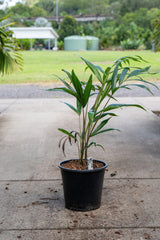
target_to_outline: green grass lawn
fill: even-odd
[[[90,61],[91,61],[105,68],[112,65],[114,60],[120,57],[125,56],[130,56],[139,55],[149,62],[148,63],[144,63],[139,66],[146,66],[151,65],[151,70],[154,72],[160,72],[160,53],[154,53],[150,51],[94,51],[78,52],[60,51],[54,52],[56,51],[23,51],[22,55],[24,59],[24,70],[21,72],[17,72],[9,76],[0,77],[0,84],[14,84],[29,83],[33,84],[38,83],[45,83],[43,84],[52,83],[56,83],[58,81],[55,75],[63,77],[64,73],[60,70],[63,69],[70,71],[74,68],[78,76],[83,80],[85,80],[86,75],[84,72],[85,65],[81,61],[80,57],[83,57]],[[155,75],[144,78],[149,79],[154,81],[160,80],[160,73]]]

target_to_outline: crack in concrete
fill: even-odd
[[[47,182],[58,181],[62,181],[61,177],[60,179],[38,179],[26,180],[28,179],[24,180],[8,180],[6,179],[0,180],[0,182]],[[160,178],[158,177],[156,178],[104,178],[104,180],[160,180]]]
[[[86,227],[81,228],[73,227],[75,228],[70,227],[62,228],[35,228],[29,229],[31,228],[21,229],[0,229],[0,232],[4,232],[19,231],[47,231],[64,230],[72,229],[77,230],[94,230],[92,229],[97,230],[107,230],[124,229],[160,229],[160,226],[145,226],[141,227],[135,226],[130,227],[122,226],[121,227],[117,226],[118,227],[93,227],[87,228],[89,227],[84,228]]]
[[[1,114],[7,111],[17,100],[16,98],[15,100],[8,105],[8,106],[3,109],[2,110],[1,112],[0,110],[0,114]]]

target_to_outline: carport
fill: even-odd
[[[18,39],[30,39],[30,44],[31,42],[30,48],[32,51],[32,39],[48,39],[48,49],[50,49],[50,40],[53,39],[55,40],[55,44],[53,50],[57,50],[57,40],[59,36],[58,35],[52,27],[13,27],[9,29],[13,32],[13,37],[17,38]]]

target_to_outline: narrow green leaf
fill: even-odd
[[[124,107],[137,107],[142,109],[145,110],[141,105],[135,104],[110,104],[110,105],[103,109],[98,112],[98,113],[105,112],[112,110],[118,109]]]
[[[101,113],[95,116],[97,117],[94,118],[94,122],[103,118],[107,116],[112,116],[110,117],[118,116],[114,113]]]
[[[75,107],[70,104],[66,102],[63,103],[65,104],[75,112],[79,115],[80,115],[78,111]]]
[[[112,94],[114,90],[114,89],[116,86],[117,78],[118,72],[119,64],[117,64],[113,72],[111,80],[112,88]]]
[[[139,61],[142,61],[146,63],[149,62],[145,60],[145,59],[138,55],[134,56],[138,58],[136,59],[139,59]]]
[[[152,94],[153,95],[154,95],[152,91],[150,90],[151,89],[146,86],[141,84],[129,84],[129,86],[134,86],[145,89],[146,90]]]
[[[125,82],[133,81],[134,80],[139,82],[143,82],[147,84],[151,85],[157,89],[159,90],[159,87],[155,84],[151,82],[145,80],[139,76],[137,79],[129,79]]]
[[[75,135],[74,137],[71,133],[64,129],[60,128],[58,128],[58,130],[67,135],[74,139],[75,139]]]
[[[91,138],[92,137],[96,135],[101,134],[105,132],[114,131],[121,131],[119,129],[111,128],[107,129],[105,129],[101,131],[94,133],[91,134]]]
[[[60,77],[56,75],[54,76],[58,77],[59,80],[69,89],[73,91],[75,90],[71,87],[72,86],[65,81],[65,80]]]
[[[105,150],[103,146],[100,144],[95,143],[97,142],[92,142],[86,147],[88,148],[92,146],[93,145],[96,147],[100,147],[104,150]]]
[[[92,87],[92,75],[90,75],[89,79],[84,90],[84,106],[82,107],[85,107],[88,102],[90,95]]]
[[[103,82],[106,82],[108,79],[108,77],[110,73],[111,67],[107,67],[105,71],[105,74],[103,76]]]
[[[129,71],[129,69],[127,66],[126,69],[125,67],[120,75],[119,81],[119,85],[121,85],[123,82],[126,76],[128,71]]]
[[[92,109],[90,109],[90,111],[88,113],[89,122],[92,126],[94,119],[94,113]]]
[[[100,129],[101,130],[108,122],[111,118],[110,116],[110,118],[103,120],[92,133],[91,136],[92,136],[96,135],[97,131],[98,133]]]
[[[64,92],[68,93],[68,94],[73,96],[77,98],[78,98],[77,94],[73,91],[64,87],[60,87],[58,88],[48,89],[45,91],[57,91]]]
[[[98,65],[94,65],[103,75],[105,72],[102,68],[102,67]]]
[[[61,70],[64,72],[65,72],[73,85],[76,92],[74,95],[79,101],[82,100],[82,90],[83,92],[81,84],[79,80],[74,71],[75,70],[72,70],[72,74],[67,71],[63,69]],[[68,85],[66,84],[65,84],[67,87],[68,88],[73,91],[74,91],[73,88],[69,87],[69,83]],[[62,79],[59,80],[63,81]],[[73,94],[74,93],[70,94],[73,95]]]
[[[148,67],[134,70],[129,74],[128,73],[127,79],[128,79],[135,76],[143,74],[146,74],[150,68],[152,66],[146,66]]]
[[[84,95],[81,82],[80,81],[76,75],[73,69],[72,71],[72,79],[71,80],[77,94],[79,102],[83,105],[81,106],[84,106]]]
[[[86,64],[97,78],[102,84],[102,79],[100,74],[98,70],[100,68],[96,67],[97,66],[93,64],[87,60],[81,57],[81,58]]]
[[[65,72],[69,79],[72,80],[72,76],[69,72],[64,69],[61,70],[64,72]]]
[[[77,110],[79,117],[81,114],[81,104],[77,99]]]
[[[122,88],[124,89],[131,90],[131,88],[127,87],[131,85],[129,84],[125,84],[127,85],[122,85],[115,88],[113,92],[113,94],[117,91]]]
[[[100,95],[101,99],[100,97],[100,102],[101,104],[103,100],[107,97],[108,98],[109,96],[110,98],[109,93],[111,89],[111,82],[109,81],[107,81],[107,85],[105,81],[104,80],[102,87],[104,86],[105,87],[102,92],[102,90],[100,90],[101,92],[101,97]]]

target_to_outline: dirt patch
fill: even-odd
[[[80,164],[79,160],[73,160],[66,162],[60,165],[63,167],[68,169],[83,170],[88,170],[88,166],[86,161],[83,161],[83,164]],[[105,165],[104,164],[95,160],[93,160],[93,169],[96,169],[101,168]]]

